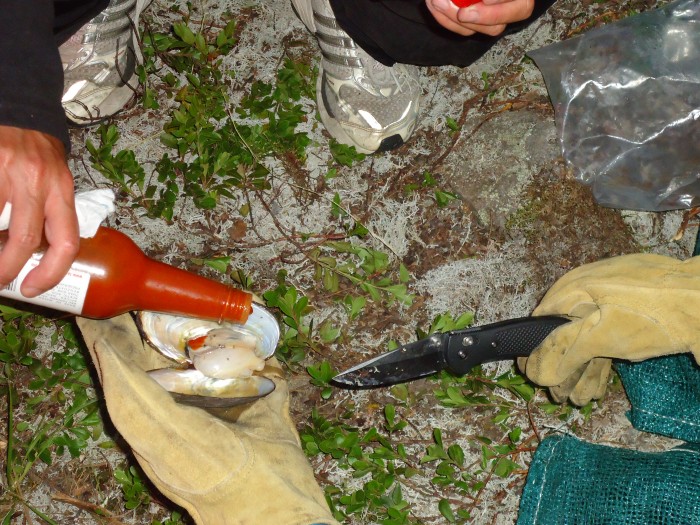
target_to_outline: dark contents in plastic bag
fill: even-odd
[[[698,0],[681,0],[660,8],[591,31],[583,35],[530,53],[543,73],[555,109],[559,135],[564,157],[575,169],[577,178],[591,186],[598,203],[612,207],[656,211],[700,206],[700,8]]]

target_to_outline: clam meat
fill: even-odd
[[[187,353],[194,367],[206,376],[218,379],[224,379],[250,377],[254,371],[261,371],[265,365],[265,359],[260,357],[256,351],[259,339],[249,334],[242,334],[227,328],[216,328],[204,336],[189,340],[187,344]]]

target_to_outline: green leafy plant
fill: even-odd
[[[384,413],[386,421],[385,429],[391,434],[402,430],[409,424],[404,420],[398,420],[397,417],[395,405],[389,404],[384,407]]]
[[[7,446],[5,456],[5,475],[7,490],[0,498],[10,509],[5,515],[3,522],[7,521],[18,506],[25,506],[46,521],[52,521],[29,504],[23,494],[26,480],[39,462],[50,466],[56,457],[60,457],[67,453],[75,457],[102,434],[102,424],[92,389],[91,379],[71,325],[63,322],[52,323],[39,317],[0,305],[2,324],[0,331],[0,390],[6,400],[7,420]],[[48,358],[40,359],[34,355],[37,345],[36,340],[40,331],[49,329],[55,326],[52,338],[53,344],[60,348],[51,353]],[[20,377],[27,388],[19,389]]]
[[[290,363],[297,363],[303,360],[306,354],[306,350],[311,344],[312,323],[306,324],[305,317],[310,311],[307,297],[299,294],[298,290],[285,282],[286,272],[281,271],[278,275],[278,287],[263,294],[266,304],[271,307],[276,308],[281,312],[284,329],[277,355],[284,361]]]
[[[128,466],[122,469],[116,469],[114,472],[114,477],[122,490],[126,508],[131,510],[141,506],[147,505],[151,500],[150,494],[147,485],[143,482],[141,472],[134,466]]]
[[[343,302],[348,313],[350,320],[356,319],[360,314],[364,308],[366,304],[366,297],[360,296],[346,295]]]
[[[184,525],[183,517],[181,513],[177,511],[173,511],[164,521],[156,520],[152,521],[152,525]]]
[[[365,159],[365,155],[361,153],[358,153],[354,147],[339,143],[335,140],[330,140],[329,145],[330,151],[335,161],[344,166],[351,166],[354,163]]]
[[[333,390],[329,382],[337,373],[337,371],[333,369],[330,363],[326,361],[322,361],[318,366],[311,365],[306,368],[311,378],[311,383],[316,386],[322,388],[321,396],[324,400],[330,398]]]
[[[466,328],[472,324],[474,317],[473,312],[466,312],[455,318],[451,313],[444,313],[436,316],[431,323],[427,331],[421,330],[419,327],[416,331],[417,338],[422,339],[427,337],[431,334],[437,332],[447,332],[455,330],[460,330]]]
[[[445,120],[446,126],[453,132],[459,131],[461,127],[457,121],[454,118],[450,117],[446,117]]]
[[[177,104],[170,114],[160,138],[169,151],[154,163],[153,171],[147,175],[131,150],[115,151],[119,135],[114,126],[102,126],[98,133],[101,142],[97,145],[88,140],[87,145],[93,167],[131,196],[133,207],[142,207],[150,217],[173,220],[175,206],[182,197],[191,198],[196,207],[206,210],[214,209],[222,198],[233,198],[235,188],[264,189],[269,187],[269,172],[263,161],[266,157],[285,154],[290,151],[299,158],[303,158],[310,141],[307,135],[297,131],[297,126],[306,119],[310,110],[299,102],[304,97],[311,98],[313,94],[312,80],[316,73],[310,66],[286,58],[277,73],[277,82],[273,84],[256,81],[235,109],[236,120],[230,106],[228,83],[231,75],[222,65],[222,58],[233,49],[236,43],[236,23],[232,20],[219,30],[211,29],[192,30],[187,15],[183,21],[175,23],[169,33],[146,32],[143,37],[144,63],[138,71],[145,88],[144,105],[149,108],[161,107],[157,100],[159,88]]]
[[[452,201],[461,198],[456,193],[443,190],[438,187],[438,182],[433,174],[426,170],[423,174],[423,181],[419,183],[411,183],[405,186],[405,191],[408,193],[423,189],[433,189],[433,199],[438,207],[438,208],[442,208],[448,205]],[[456,126],[453,120],[449,119],[448,122],[452,122]],[[455,126],[454,131],[458,130]]]
[[[277,82],[275,86],[259,81],[254,82],[249,93],[236,108],[236,113],[242,118],[257,118],[267,122],[263,125],[249,128],[239,127],[242,137],[258,157],[289,151],[294,152],[298,158],[304,158],[306,148],[311,142],[307,135],[296,130],[298,125],[307,118],[308,111],[299,102],[302,97],[313,98],[315,95],[310,80],[316,75],[316,71],[309,66],[292,60],[286,57],[277,73]]]
[[[346,491],[341,487],[326,487],[327,499],[336,519],[342,520],[353,514],[362,514],[363,520],[384,525],[398,525],[411,523],[409,505],[403,498],[401,485],[399,478],[413,475],[417,472],[411,465],[405,446],[401,443],[395,444],[375,427],[364,433],[356,429],[327,420],[314,409],[310,424],[301,432],[302,446],[308,455],[323,455],[333,459],[339,468],[352,471],[352,477],[363,480],[362,488]],[[387,425],[392,428],[392,432],[400,433],[402,426],[395,420],[396,414],[390,411],[391,420],[387,419]]]
[[[374,301],[386,301],[390,304],[396,301],[405,305],[410,305],[414,297],[408,292],[406,284],[410,277],[404,266],[400,266],[398,283],[392,279],[389,257],[386,253],[365,246],[343,241],[324,242],[323,248],[319,248],[310,252],[309,258],[316,263],[316,278],[323,283],[324,288],[331,293],[340,290],[340,278],[346,279],[365,293]],[[338,258],[342,255],[350,255],[340,262]],[[333,255],[322,255],[325,250]]]
[[[441,430],[436,428],[433,432],[434,443],[428,446],[425,454],[420,460],[421,464],[436,463],[435,474],[431,482],[440,487],[451,487],[459,494],[467,494],[473,489],[470,484],[471,476],[465,469],[465,452],[459,444],[454,444],[444,447]],[[467,519],[471,516],[467,510],[460,509],[455,513],[447,499],[443,498],[438,501],[438,511],[451,523],[456,523],[458,518]]]
[[[107,178],[118,184],[120,188],[128,193],[142,205],[145,204],[143,200],[143,192],[146,181],[145,171],[137,161],[134,152],[130,150],[122,150],[114,155],[113,151],[120,137],[117,127],[113,125],[103,125],[98,128],[98,135],[100,139],[99,146],[94,145],[90,139],[85,140],[89,154],[89,158],[95,168]]]
[[[483,84],[483,89],[487,91],[490,87],[490,76],[487,72],[483,71],[481,75],[481,79]]]

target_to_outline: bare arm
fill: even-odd
[[[78,252],[79,240],[77,218],[75,210],[73,178],[66,163],[63,143],[52,135],[32,130],[0,125],[0,210],[7,203],[12,203],[12,209],[8,241],[0,253],[0,288],[14,279],[45,236],[48,243],[48,248],[39,266],[28,275],[22,286],[22,293],[27,296],[37,295],[56,285],[68,270]]]

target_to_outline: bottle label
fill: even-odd
[[[0,296],[67,312],[79,315],[82,311],[90,280],[90,274],[86,271],[80,270],[72,267],[67,274],[56,286],[40,295],[32,298],[27,298],[21,294],[20,288],[27,274],[33,269],[38,266],[42,256],[41,254],[34,254],[20,272],[18,276],[3,289],[0,289]]]

